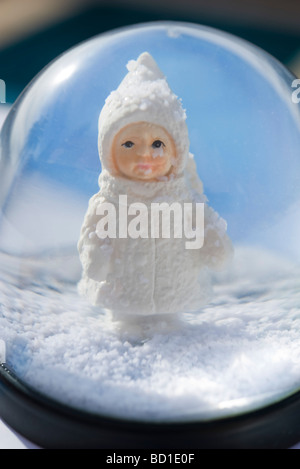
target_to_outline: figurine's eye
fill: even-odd
[[[164,146],[166,145],[160,140],[156,140],[152,143],[152,147],[156,149],[157,148],[162,148],[160,147]]]
[[[124,146],[126,148],[130,148],[135,144],[131,141],[127,141],[121,145]]]

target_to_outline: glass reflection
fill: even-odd
[[[300,252],[299,245],[300,157],[299,107],[291,99],[293,77],[277,61],[241,40],[214,30],[185,24],[168,23],[141,26],[98,37],[78,46],[57,59],[32,82],[13,107],[1,133],[0,186],[1,211],[0,226],[0,309],[1,339],[6,342],[7,362],[21,378],[52,398],[95,413],[147,420],[213,419],[258,408],[287,396],[300,388]],[[97,181],[101,170],[97,150],[97,119],[106,97],[121,82],[127,62],[145,50],[149,51],[164,71],[173,90],[180,96],[187,111],[191,148],[210,203],[228,221],[228,231],[235,246],[235,262],[230,270],[214,277],[214,300],[198,314],[188,314],[184,321],[170,330],[164,318],[159,320],[142,340],[136,340],[134,328],[120,332],[104,312],[91,307],[77,293],[76,286],[81,274],[76,245],[88,199],[98,190]]]

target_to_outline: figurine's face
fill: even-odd
[[[155,124],[144,122],[136,122],[128,125],[121,129],[115,136],[112,144],[111,155],[116,171],[120,174],[131,179],[150,181],[156,180],[171,173],[173,163],[176,156],[176,147],[173,139],[163,127]]]

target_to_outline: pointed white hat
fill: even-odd
[[[117,89],[109,95],[99,116],[98,129],[98,146],[101,163],[103,168],[113,171],[110,153],[111,145],[114,137],[120,129],[131,123],[144,121],[157,124],[165,128],[173,138],[176,145],[177,156],[174,168],[176,174],[182,174],[187,161],[189,152],[189,141],[186,123],[186,115],[178,98],[171,90],[165,77],[152,57],[147,51],[140,55],[136,61],[132,60],[127,64],[128,72]]]

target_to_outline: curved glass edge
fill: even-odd
[[[258,407],[256,398],[254,400],[247,402],[245,408],[245,401],[232,403],[231,402],[221,403],[222,411],[222,415],[221,417],[205,419],[200,421],[214,421],[229,417],[245,415],[245,413],[255,411],[265,407],[266,400],[264,398],[262,403]],[[194,26],[188,23],[159,22],[155,23],[149,23],[136,25],[135,27],[116,29],[101,36],[110,36],[126,30],[147,26],[151,27],[161,25],[163,28],[169,24],[175,27],[188,27],[189,29]],[[25,92],[38,77],[41,74],[51,65],[52,61],[32,81],[25,89],[20,96],[11,110],[7,117],[4,125],[11,125],[13,121],[15,107],[17,102],[21,99]],[[299,393],[299,390],[289,392],[279,393],[275,399],[273,399],[270,405],[268,401],[268,407],[281,402],[286,399]],[[229,38],[230,36],[236,40],[241,41],[244,45],[248,42],[234,36],[212,28],[195,25],[195,30],[206,30],[210,32],[216,32]],[[24,391],[29,389],[25,383],[23,383],[6,368],[7,372],[14,381],[14,385],[20,386],[20,390]],[[77,45],[62,54],[61,57],[68,53],[73,49],[79,47],[79,45]],[[77,412],[77,409],[70,408],[71,413]],[[37,397],[37,393],[33,390],[28,391],[33,393],[33,395]],[[254,50],[259,48],[248,43]],[[236,411],[232,415],[232,404]],[[278,66],[285,70],[283,66],[278,62]],[[92,40],[90,39],[81,44],[85,44]],[[93,39],[98,40],[100,36],[98,36]],[[81,415],[88,416],[85,412]],[[268,54],[263,51],[262,52],[267,56]],[[0,160],[0,170],[1,168],[1,158]],[[64,405],[62,409],[66,409]],[[194,418],[202,418],[198,416]],[[50,400],[49,400],[49,402],[55,402]]]
[[[47,449],[85,449],[134,448],[145,449],[154,448],[241,449],[286,449],[298,443],[300,436],[300,429],[298,423],[298,417],[300,410],[300,391],[277,404],[273,404],[261,410],[230,418],[207,422],[168,422],[152,423],[121,420],[99,416],[65,406],[40,394],[23,383],[5,364],[0,364],[0,415],[10,426],[35,443]]]
[[[182,415],[181,419],[178,415],[173,419],[151,420],[120,417],[117,418],[111,415],[102,413],[93,413],[83,409],[66,404],[37,390],[18,377],[16,373],[5,363],[0,363],[0,380],[2,379],[11,385],[17,390],[27,396],[59,411],[68,414],[76,415],[80,418],[90,420],[101,421],[106,420],[119,423],[123,422],[142,425],[158,426],[165,425],[183,425],[196,423],[199,424],[208,424],[244,417],[267,410],[282,404],[283,402],[295,397],[300,399],[300,388],[290,390],[277,393],[276,398],[272,393],[272,401],[270,401],[268,394],[254,398],[248,398],[246,404],[244,399],[221,402],[219,407],[216,411],[216,416],[209,409],[209,418],[204,414],[197,414],[197,411]],[[224,413],[219,413],[221,408]]]
[[[0,142],[3,134],[7,134],[13,123],[16,107],[20,104],[27,92],[38,79],[55,63],[74,51],[87,46],[91,46],[96,42],[114,37],[122,33],[130,35],[135,33],[140,29],[161,29],[165,30],[168,36],[176,38],[182,33],[191,34],[193,31],[197,37],[209,40],[214,43],[218,43],[226,49],[234,51],[237,55],[241,55],[248,51],[248,61],[257,68],[265,67],[265,61],[273,63],[281,76],[292,80],[297,77],[289,70],[277,59],[272,55],[263,49],[247,40],[222,30],[209,26],[194,23],[179,21],[152,21],[154,22],[139,23],[114,29],[91,37],[74,45],[53,59],[41,69],[39,73],[35,75],[25,87],[11,107],[0,131]],[[274,72],[270,74],[274,78]],[[273,71],[270,68],[269,72]]]

